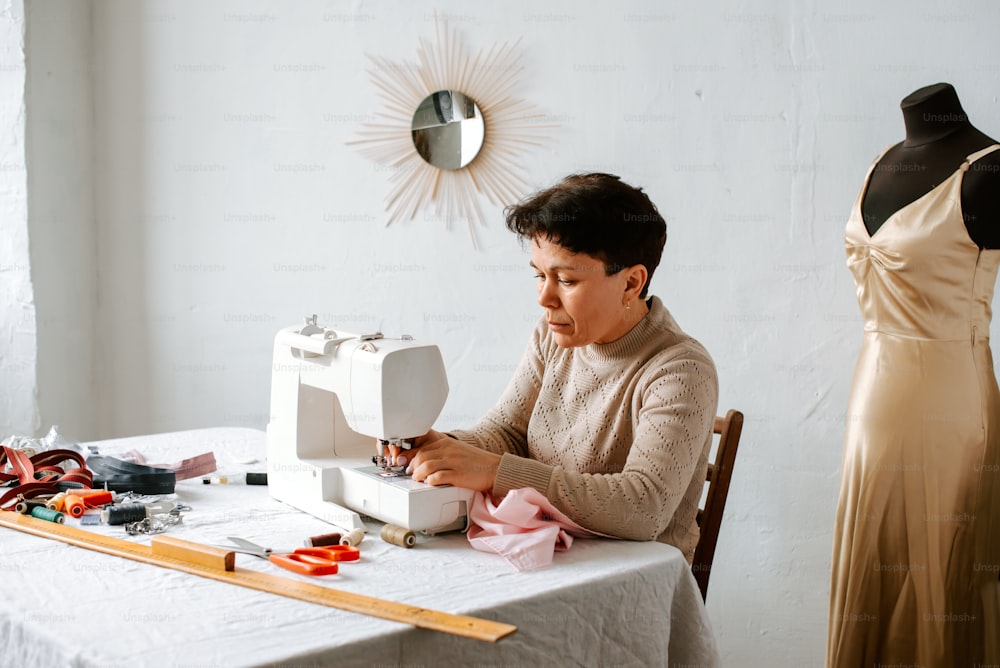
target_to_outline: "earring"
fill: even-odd
[[[630,311],[631,305],[631,301],[630,301],[626,303],[626,311]]]

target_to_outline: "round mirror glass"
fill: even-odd
[[[440,169],[453,170],[462,168],[472,162],[481,149],[484,141],[485,127],[481,111],[473,100],[459,91],[441,90],[435,92],[423,100],[414,114],[411,126],[413,143],[418,153],[426,162]]]

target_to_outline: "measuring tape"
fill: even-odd
[[[516,631],[516,626],[468,616],[452,614],[334,589],[260,572],[234,567],[234,552],[166,536],[154,536],[151,545],[139,544],[66,525],[49,522],[18,513],[0,511],[0,526],[51,539],[107,554],[184,572],[211,579],[329,607],[408,624],[421,628],[492,642]]]

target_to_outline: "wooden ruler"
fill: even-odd
[[[164,536],[153,536],[152,545],[140,544],[57,523],[50,522],[14,512],[0,510],[0,526],[112,555],[176,570],[215,580],[339,609],[469,638],[493,642],[516,631],[516,626],[468,616],[452,614],[330,588],[261,572],[235,567],[232,551]]]

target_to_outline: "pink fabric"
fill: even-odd
[[[478,491],[474,497],[470,514],[471,527],[468,532],[469,543],[477,550],[499,554],[520,571],[535,569],[551,565],[555,551],[568,551],[575,537],[600,537],[604,535],[580,527],[552,505],[541,493],[533,488],[523,488],[510,491],[497,506],[490,495]]]

